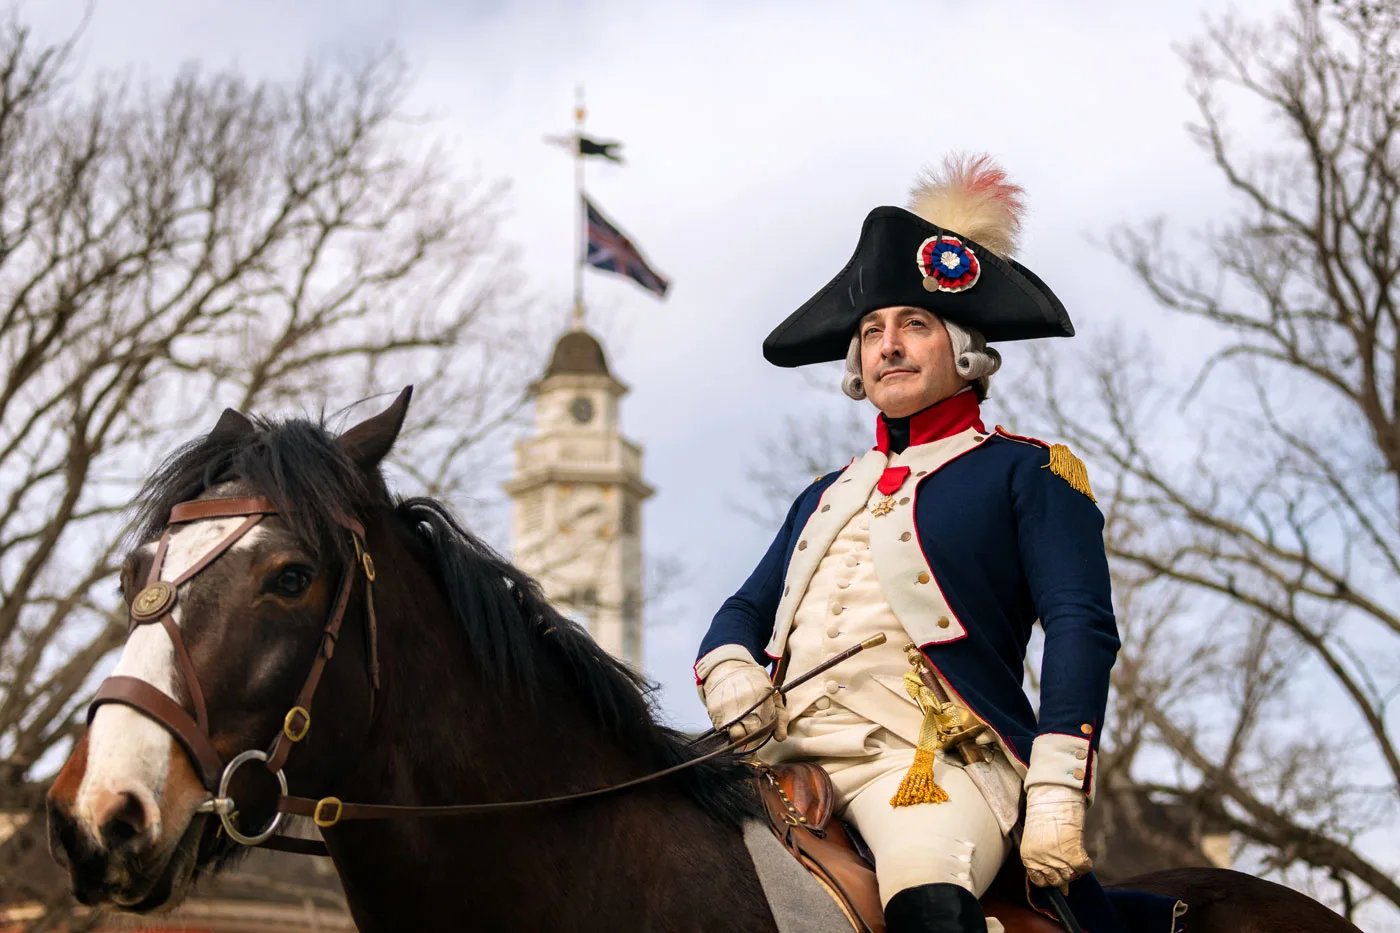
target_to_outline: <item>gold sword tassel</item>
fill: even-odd
[[[921,803],[941,803],[949,800],[948,793],[934,780],[934,765],[938,751],[975,738],[986,727],[971,711],[947,699],[942,699],[930,684],[936,684],[931,671],[926,668],[921,652],[911,643],[905,649],[911,668],[903,677],[905,688],[924,714],[914,760],[890,802],[893,807],[909,806]]]
[[[949,800],[948,794],[934,779],[934,766],[937,751],[942,747],[944,738],[939,718],[940,704],[914,671],[907,671],[904,675],[905,687],[924,714],[913,763],[904,777],[890,802],[893,807],[911,806],[922,803],[942,803]]]

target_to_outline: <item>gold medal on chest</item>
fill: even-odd
[[[895,504],[895,497],[891,494],[885,496],[873,504],[869,506],[869,509],[874,516],[878,517],[886,515],[893,511]]]
[[[885,516],[894,510],[895,504],[895,494],[912,471],[909,466],[887,467],[877,484],[877,489],[884,497],[868,507],[875,517]]]

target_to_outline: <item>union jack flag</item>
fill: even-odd
[[[659,297],[664,297],[669,286],[669,281],[651,268],[633,243],[584,196],[583,200],[587,229],[587,246],[584,261],[590,266],[628,277]]]

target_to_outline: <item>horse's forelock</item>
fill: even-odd
[[[138,496],[132,530],[141,542],[156,537],[166,525],[171,507],[196,498],[222,484],[236,482],[271,500],[295,537],[319,552],[330,550],[345,560],[354,548],[343,530],[343,518],[360,517],[376,506],[389,503],[380,475],[366,476],[336,443],[335,437],[321,422],[304,419],[271,420],[255,419],[256,430],[243,434],[214,432],[176,449],[151,476]]]

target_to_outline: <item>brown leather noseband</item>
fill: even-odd
[[[365,530],[360,522],[346,515],[337,522],[352,534],[359,565],[345,572],[313,664],[267,753],[248,750],[226,763],[211,741],[205,698],[191,657],[172,614],[177,602],[179,587],[208,567],[268,516],[280,511],[266,497],[196,499],[174,506],[158,544],[145,585],[130,602],[130,631],[143,624],[160,623],[169,636],[192,711],[146,680],[121,674],[103,680],[86,714],[90,725],[97,708],[106,703],[118,703],[137,709],[169,731],[191,759],[206,790],[217,795],[214,802],[226,798],[228,780],[237,766],[250,759],[262,760],[278,780],[285,797],[287,787],[281,772],[293,745],[305,738],[310,728],[312,700],[326,665],[333,656],[358,570],[365,574],[369,623],[369,671],[373,689],[378,689],[376,629],[373,606],[374,563],[364,544]],[[171,582],[160,579],[168,547],[177,525],[220,518],[243,518],[241,523]],[[252,837],[241,834],[231,819],[232,814],[214,806],[231,837],[245,844],[258,844],[269,838],[280,820],[280,813],[266,829]]]

